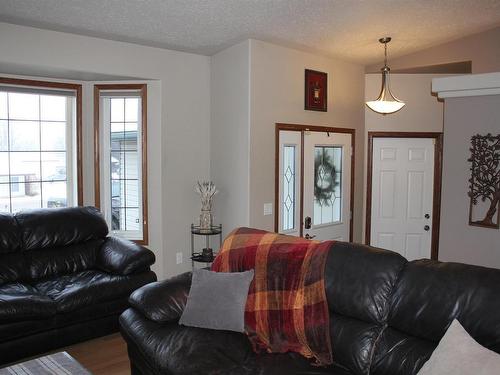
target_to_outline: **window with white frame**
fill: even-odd
[[[16,212],[27,209],[64,207],[78,205],[77,150],[77,91],[82,86],[76,85],[0,78],[0,212]]]
[[[98,168],[99,172],[99,183],[95,185],[99,190],[96,194],[96,198],[100,199],[100,207],[113,234],[142,243],[147,243],[146,192],[146,174],[144,170],[146,150],[145,92],[146,87],[141,84],[139,89],[134,85],[121,85],[118,90],[114,84],[109,90],[107,85],[97,85],[96,90],[99,100],[98,111],[99,123],[98,130],[100,155]]]

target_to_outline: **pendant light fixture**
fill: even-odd
[[[367,106],[374,111],[385,115],[399,111],[406,104],[394,96],[390,90],[389,75],[390,69],[387,64],[387,43],[391,42],[391,37],[386,37],[379,39],[380,43],[384,44],[385,55],[384,63],[384,67],[381,68],[382,74],[382,86],[381,91],[377,99],[373,101],[366,102]]]

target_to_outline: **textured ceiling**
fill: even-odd
[[[0,21],[142,44],[208,55],[213,54],[235,43],[248,38],[254,38],[338,57],[363,64],[370,64],[381,60],[382,49],[376,40],[382,36],[389,35],[393,37],[389,51],[391,57],[403,55],[500,25],[500,0],[0,0]]]

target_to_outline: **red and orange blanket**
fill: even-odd
[[[250,286],[245,311],[245,323],[247,334],[256,353],[263,350],[274,353],[296,352],[308,358],[314,358],[315,364],[324,366],[332,363],[332,354],[330,338],[328,305],[325,291],[324,274],[327,255],[333,241],[320,242],[248,228],[238,228],[229,234],[212,266],[212,271],[225,272],[240,272],[251,269],[255,269],[255,276]]]

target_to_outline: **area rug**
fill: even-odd
[[[61,352],[53,354],[31,360],[0,369],[0,375],[93,375],[81,365],[72,357],[67,352]]]

